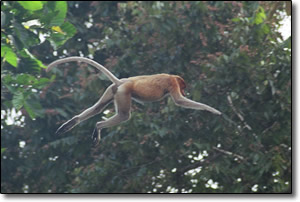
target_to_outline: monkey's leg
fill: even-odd
[[[204,104],[196,102],[185,97],[181,96],[172,96],[173,99],[176,105],[186,108],[188,108],[200,110],[206,110],[218,115],[221,115],[222,113],[214,108]]]
[[[114,84],[107,88],[107,89],[97,103],[96,103],[91,107],[87,109],[80,114],[75,116],[71,119],[65,123],[63,124],[57,129],[56,134],[61,134],[66,132],[70,130],[78,124],[83,121],[101,112],[113,99],[113,94],[114,96],[113,89],[114,88],[115,88]]]
[[[98,144],[101,138],[101,132],[102,128],[105,128],[114,126],[122,122],[129,120],[130,116],[131,100],[131,96],[130,94],[126,92],[126,88],[121,86],[120,86],[117,93],[115,94],[114,98],[114,102],[116,110],[116,114],[112,117],[105,121],[101,121],[96,123],[96,127],[94,132],[92,136],[93,140]]]

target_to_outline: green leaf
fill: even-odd
[[[270,31],[270,29],[268,25],[267,24],[263,24],[262,29],[262,30],[264,34],[268,34]]]
[[[43,8],[43,3],[40,1],[18,1],[18,2],[21,6],[27,10],[31,11],[35,11],[39,10]]]
[[[23,107],[24,103],[24,96],[22,92],[19,91],[15,93],[12,100],[13,107],[17,109],[15,110],[19,110]]]
[[[61,27],[61,28],[66,34],[69,38],[73,37],[76,33],[77,31],[74,25],[68,22],[66,22],[62,24]]]
[[[27,100],[26,100],[24,104],[24,107],[28,113],[31,118],[33,119],[38,116],[39,117],[43,117],[45,113],[44,109],[43,108],[39,102],[38,100],[32,98]]]
[[[3,84],[10,84],[10,81],[11,83],[13,79],[12,76],[13,75],[7,74],[3,77],[3,80],[1,80],[5,83]],[[2,76],[2,75],[1,74],[1,76]]]
[[[24,52],[24,50],[20,52],[20,53],[22,57],[22,62],[26,63],[28,67],[28,69],[32,69],[32,71],[34,71],[39,72],[41,68],[46,68],[46,66],[39,60],[32,55],[29,51],[25,50]]]
[[[261,6],[259,9],[259,13],[258,11],[255,16],[254,21],[255,24],[259,24],[263,23],[264,19],[266,19],[266,16],[263,8]]]
[[[232,21],[234,22],[238,22],[242,19],[238,18],[233,18]]]
[[[27,74],[19,74],[21,75],[17,75],[16,80],[17,83],[21,85],[29,85],[33,83],[36,79],[34,76]]]
[[[1,45],[1,57],[4,57],[7,51],[11,50],[11,48],[7,46],[3,45]]]
[[[7,148],[1,148],[1,155],[4,153]]]
[[[25,101],[24,103],[24,107],[29,115],[31,119],[34,119],[36,116],[33,110],[28,103],[28,102]]]
[[[266,19],[266,16],[263,8],[261,6],[261,10],[260,8],[261,12],[260,11],[259,15],[262,19]]]
[[[49,40],[54,48],[57,49],[62,45],[69,39],[74,36],[77,31],[75,27],[70,23],[69,22],[65,22],[65,23],[60,26],[62,27],[60,27],[64,34],[56,32],[51,34]]]
[[[15,86],[12,86],[11,83],[13,80],[12,76],[10,75],[8,75],[4,77],[3,82],[3,83],[8,90],[13,94],[17,91]]]
[[[35,87],[39,89],[41,89],[45,87],[45,86],[49,84],[50,80],[51,79],[46,78],[42,78],[40,79],[35,81],[34,86]]]
[[[55,10],[56,14],[49,24],[49,26],[59,26],[63,24],[66,16],[67,10],[67,5],[66,1],[56,1],[55,4]]]
[[[6,46],[1,46],[1,57],[4,57],[6,61],[10,64],[15,67],[17,67],[17,56],[10,47]]]
[[[22,45],[26,48],[30,48],[32,46],[36,45],[40,43],[40,41],[37,35],[25,28],[22,24],[15,22],[13,24],[13,28],[15,36],[15,40],[21,42],[21,46]]]
[[[258,16],[260,15],[256,15],[255,19],[254,20],[255,24],[261,24],[263,21],[264,20],[260,17]]]

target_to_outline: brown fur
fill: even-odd
[[[159,100],[165,96],[167,94],[173,92],[180,92],[184,94],[183,89],[185,88],[185,84],[183,79],[181,77],[173,75],[165,74],[154,74],[156,75],[141,76],[131,77],[127,79],[130,81],[127,85],[131,92],[133,97],[139,100],[144,101],[155,101]]]
[[[106,106],[113,101],[116,108],[116,114],[112,117],[104,121],[97,122],[96,127],[92,136],[95,141],[99,143],[101,136],[101,129],[114,126],[129,119],[130,115],[131,102],[132,98],[138,101],[156,101],[161,99],[167,95],[170,95],[176,105],[186,108],[209,111],[215,114],[221,115],[221,112],[209,106],[189,99],[185,97],[184,89],[186,88],[185,81],[178,75],[160,74],[140,76],[130,77],[126,79],[119,79],[104,67],[96,62],[87,58],[77,57],[70,57],[55,61],[48,66],[47,71],[48,71],[55,66],[67,62],[78,61],[85,62],[97,68],[105,74],[114,84],[108,87],[98,102],[91,107],[87,109],[80,114],[75,116],[70,120],[63,124],[56,132],[58,134],[64,133],[70,130],[78,124],[83,121],[103,111]]]

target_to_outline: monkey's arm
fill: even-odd
[[[219,111],[207,105],[197,102],[194,101],[182,96],[182,95],[177,96],[173,96],[171,95],[176,105],[186,108],[189,108],[199,110],[206,110],[218,115],[219,115],[223,114]]]
[[[180,77],[175,77],[176,79],[174,80],[173,78],[172,83],[172,87],[170,93],[170,94],[174,101],[176,105],[186,108],[194,109],[199,110],[206,110],[218,115],[219,115],[223,114],[219,111],[207,105],[200,103],[194,101],[187,98],[183,96],[184,94],[183,90],[186,86],[183,79]]]

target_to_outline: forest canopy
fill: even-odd
[[[291,36],[283,37],[280,31],[283,19],[291,17],[291,2],[285,1],[175,1],[168,2],[158,1],[145,2],[117,1],[1,1],[1,193],[291,193],[291,156],[292,150],[291,145]],[[49,74],[45,72],[46,65],[57,59],[70,56],[81,56],[90,58],[103,65],[119,78],[160,73],[177,74],[187,82],[187,98],[210,105],[224,113],[223,118],[207,112],[177,107],[169,97],[155,103],[133,104],[131,118],[128,122],[103,130],[100,145],[93,146],[91,136],[97,122],[113,116],[115,112],[114,105],[110,105],[100,114],[80,124],[70,132],[56,137],[55,132],[60,125],[97,102],[111,82],[95,68],[83,63],[69,63],[53,69]]]

